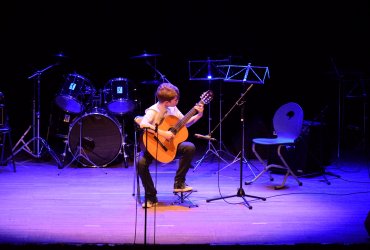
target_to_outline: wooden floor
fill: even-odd
[[[145,210],[136,201],[137,196],[142,199],[143,188],[139,185],[140,195],[137,188],[134,168],[131,162],[127,168],[120,162],[107,167],[84,167],[74,164],[59,170],[53,158],[39,159],[23,156],[16,157],[16,174],[10,165],[0,167],[0,195],[1,199],[0,214],[0,243],[4,246],[16,248],[37,245],[41,248],[53,247],[53,249],[79,247],[141,247],[159,247],[201,249],[222,247],[249,248],[256,247],[270,249],[274,247],[291,248],[325,248],[340,249],[352,247],[368,249],[370,241],[365,225],[370,208],[370,179],[368,162],[362,158],[337,161],[325,167],[325,174],[302,175],[299,179],[303,182],[301,187],[292,177],[288,178],[285,189],[275,191],[274,186],[282,183],[283,174],[273,173],[274,180],[270,181],[267,173],[250,185],[243,184],[262,170],[262,166],[253,159],[245,161],[241,170],[239,160],[228,166],[232,161],[232,157],[224,157],[226,164],[212,153],[205,159],[188,172],[187,183],[197,189],[183,203],[177,204],[178,198],[172,191],[177,161],[164,165],[160,163],[152,165],[151,170],[157,186],[159,202],[158,207]],[[265,199],[254,198],[249,196],[257,196]]]

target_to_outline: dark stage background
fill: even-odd
[[[1,56],[2,74],[0,91],[4,93],[15,142],[32,122],[33,93],[36,81],[28,78],[36,72],[54,64],[59,63],[42,74],[40,81],[41,95],[41,136],[45,137],[50,124],[50,114],[54,117],[64,114],[54,104],[54,97],[61,89],[67,74],[76,72],[89,79],[97,90],[102,89],[111,78],[122,77],[128,79],[130,98],[137,101],[138,105],[134,112],[126,115],[124,119],[130,129],[132,116],[144,113],[144,108],[153,103],[156,86],[141,82],[155,79],[159,76],[146,62],[147,60],[172,83],[178,85],[182,93],[179,107],[185,112],[189,110],[203,92],[210,88],[216,93],[211,105],[212,129],[218,124],[220,112],[224,115],[230,110],[246,88],[246,84],[217,81],[189,81],[189,61],[230,59],[230,64],[264,66],[269,67],[270,77],[263,85],[255,85],[247,95],[245,112],[247,137],[265,134],[271,131],[271,119],[274,111],[282,104],[289,101],[297,101],[304,108],[306,120],[324,120],[327,127],[325,138],[331,155],[335,155],[338,137],[338,114],[340,99],[353,92],[363,97],[359,100],[342,102],[341,112],[344,112],[341,137],[350,148],[356,145],[364,138],[367,124],[365,112],[368,98],[362,95],[368,92],[369,62],[369,1],[351,1],[345,4],[334,1],[301,1],[296,3],[289,1],[187,1],[13,1],[1,10],[2,35]],[[234,153],[238,153],[240,146],[240,110],[237,106],[224,121],[222,125],[223,142]],[[208,134],[208,108],[203,120],[190,129],[190,133]],[[146,52],[160,56],[144,58],[131,58]],[[55,57],[62,52],[66,58]],[[216,130],[214,136],[218,138],[220,130]]]

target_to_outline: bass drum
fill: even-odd
[[[116,159],[121,149],[123,143],[121,126],[117,120],[109,115],[103,109],[94,109],[93,111],[85,114],[75,119],[71,125],[68,136],[69,148],[74,157],[77,157],[78,161],[84,165],[89,166],[99,166],[104,167]]]

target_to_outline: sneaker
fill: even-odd
[[[174,192],[188,192],[193,190],[194,189],[190,186],[189,186],[184,182],[175,182],[174,187]]]
[[[158,203],[158,201],[157,200],[153,201],[149,199],[148,198],[145,204],[145,200],[142,204],[142,208],[150,208],[157,205]]]

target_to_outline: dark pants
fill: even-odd
[[[153,182],[152,176],[150,174],[149,167],[154,159],[150,154],[150,153],[144,150],[140,153],[139,158],[137,164],[138,173],[139,175],[145,190],[146,198],[153,201],[156,197],[157,191]],[[185,182],[186,178],[186,174],[191,166],[191,162],[194,156],[195,152],[195,144],[186,141],[179,144],[178,145],[176,157],[180,157],[179,160],[179,166],[176,172],[174,180],[176,182]]]

